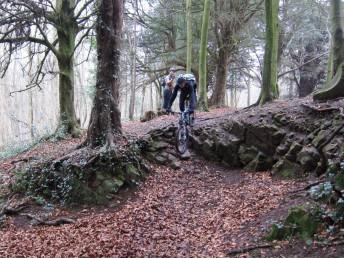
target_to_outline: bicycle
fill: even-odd
[[[177,129],[175,145],[176,145],[176,149],[178,153],[183,154],[188,150],[189,140],[189,127],[193,126],[194,120],[194,113],[190,114],[189,112],[177,112],[179,115],[178,129]]]

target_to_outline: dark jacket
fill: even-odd
[[[185,111],[185,102],[188,98],[189,102],[189,108],[188,106],[189,111],[194,111],[196,107],[196,88],[195,90],[196,85],[195,81],[186,81],[185,85],[183,88],[178,84],[177,83],[173,91],[171,99],[170,100],[169,107],[170,109],[176,97],[179,90],[180,90],[180,101],[179,105],[181,112]]]

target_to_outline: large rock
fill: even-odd
[[[164,149],[165,149],[170,146],[169,144],[164,141],[160,140],[154,140],[156,141],[151,141],[149,144],[148,151],[153,152],[158,151]]]
[[[216,147],[215,142],[210,139],[206,139],[201,145],[201,152],[204,157],[210,160],[217,160],[216,151]]]
[[[236,120],[230,120],[222,124],[222,127],[226,132],[231,134],[235,136],[242,141],[245,139],[245,126],[240,122]]]
[[[117,178],[111,178],[113,179],[108,179],[104,181],[103,182],[101,186],[102,187],[104,192],[107,193],[117,193],[120,188],[124,185],[124,182],[121,180]]]
[[[298,178],[302,176],[303,175],[303,171],[300,165],[289,160],[285,159],[281,159],[273,166],[272,170],[272,174],[275,176],[285,179]]]
[[[238,151],[241,141],[240,139],[233,135],[228,134],[226,135],[221,137],[217,139],[215,144],[216,146],[216,155],[219,157],[220,161],[231,167],[240,167],[240,163],[238,155]]]
[[[277,127],[278,126],[267,124],[257,124],[246,124],[247,128],[247,132],[246,135],[245,144],[248,145],[254,146],[264,153],[271,156],[274,154],[277,147],[283,139],[286,134]]]
[[[293,142],[291,145],[290,149],[289,150],[285,156],[288,160],[293,162],[297,160],[297,156],[302,149],[303,147],[300,143],[296,142]]]
[[[253,160],[255,159],[258,153],[258,151],[255,147],[249,146],[241,145],[239,149],[239,157],[240,161],[244,166],[248,164]]]
[[[283,142],[278,146],[276,150],[276,154],[279,156],[283,156],[289,151],[291,144],[291,142],[288,138],[287,140]]]
[[[304,170],[308,172],[315,170],[320,160],[320,155],[318,151],[315,147],[311,146],[304,146],[298,155],[297,160],[301,165]]]
[[[259,152],[255,158],[246,166],[245,166],[244,170],[249,171],[265,171],[270,170],[273,165],[273,160],[272,158],[265,155],[261,152]]]
[[[157,113],[156,113],[153,111],[146,111],[144,114],[144,116],[140,118],[141,123],[142,122],[146,122],[152,120],[158,116]]]
[[[317,147],[319,146],[327,140],[331,133],[331,131],[329,130],[320,130],[318,134],[315,137],[312,142],[312,145]]]

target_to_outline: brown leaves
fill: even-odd
[[[73,225],[65,225],[58,228],[52,228],[42,227],[25,230],[10,227],[0,233],[0,256],[34,256],[79,257],[86,254],[90,257],[146,257],[150,256],[187,257],[191,256],[204,257],[223,257],[226,249],[241,247],[262,233],[258,226],[263,216],[278,206],[286,193],[293,187],[291,182],[274,182],[267,173],[256,174],[227,171],[223,168],[194,159],[183,163],[184,168],[179,171],[175,171],[162,167],[155,167],[156,171],[139,189],[135,200],[124,205],[120,211],[99,213],[81,218]]]

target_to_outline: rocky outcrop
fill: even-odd
[[[344,140],[343,136],[344,130],[336,131],[343,123],[343,118],[339,117],[336,106],[344,105],[342,101],[337,101],[331,109],[321,109],[312,107],[306,100],[299,100],[292,102],[276,103],[267,107],[250,109],[233,113],[233,116],[214,119],[209,122],[203,123],[197,120],[190,136],[190,146],[193,151],[207,159],[219,162],[232,168],[243,168],[249,171],[260,171],[271,170],[273,174],[286,178],[297,177],[316,171],[324,171],[323,164],[337,163],[343,158],[344,148]],[[147,140],[146,157],[164,165],[169,164],[176,167],[179,158],[174,149],[174,133],[177,127],[173,125],[152,132]]]

